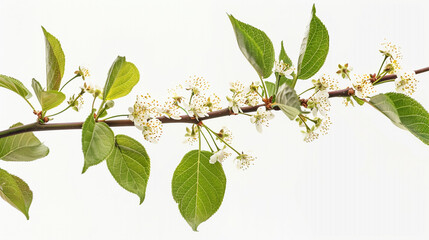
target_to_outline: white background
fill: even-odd
[[[133,128],[115,128],[114,132],[130,135],[143,143],[151,157],[151,174],[144,203],[140,207],[137,197],[122,189],[110,175],[104,162],[81,175],[83,157],[80,144],[80,130],[35,133],[52,150],[46,158],[27,163],[0,162],[0,167],[23,178],[35,192],[29,220],[5,202],[0,202],[0,239],[267,239],[417,239],[429,239],[429,147],[410,134],[396,127],[386,118],[369,106],[345,108],[341,99],[332,99],[332,128],[329,134],[310,144],[304,143],[298,126],[279,113],[263,134],[259,134],[245,117],[231,117],[206,122],[215,128],[226,125],[235,133],[235,147],[246,151],[251,150],[258,158],[255,166],[244,172],[237,170],[229,159],[224,165],[228,181],[224,201],[217,213],[194,232],[182,218],[171,195],[171,179],[175,168],[185,153],[193,148],[182,143],[186,124],[165,125],[165,133],[158,145],[145,142],[140,132]],[[226,96],[229,81],[240,80],[249,83],[257,80],[257,75],[239,50],[226,12],[265,31],[274,43],[277,56],[281,40],[284,40],[287,53],[296,62],[300,45],[311,11],[312,1],[28,1],[2,1],[0,5],[0,73],[12,76],[22,81],[29,88],[33,77],[45,84],[44,40],[40,24],[61,41],[66,57],[66,81],[81,64],[91,70],[91,80],[103,86],[109,67],[117,55],[125,56],[140,69],[141,80],[130,95],[117,101],[113,113],[120,114],[133,104],[136,94],[151,92],[153,96],[164,96],[167,89],[195,74],[205,77],[221,96]],[[334,73],[338,63],[351,63],[356,73],[372,73],[377,71],[382,58],[377,49],[385,37],[402,46],[405,64],[413,69],[429,66],[428,1],[373,1],[316,1],[317,14],[325,24],[330,34],[330,53],[321,72]],[[5,89],[0,89],[0,128],[4,129],[18,121],[29,123],[35,119],[25,101]],[[415,98],[429,109],[429,73],[419,75],[420,82]],[[81,121],[89,112],[88,103],[83,113],[68,112],[54,121]],[[69,93],[78,91],[79,80],[68,87]],[[309,86],[310,81],[302,81],[299,90]],[[393,90],[393,85],[385,85],[384,90]]]

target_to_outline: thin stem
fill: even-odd
[[[312,87],[300,93],[298,96],[300,96],[305,93],[313,89],[315,89],[315,86]]]
[[[220,149],[217,144],[211,133],[211,132],[206,129],[206,130],[209,134],[209,135],[211,138],[217,149],[217,150],[221,150]]]
[[[376,78],[378,78],[382,68],[384,64],[388,57],[386,55],[384,59],[385,60],[383,60],[378,72],[376,76],[378,77]]]
[[[92,102],[91,111],[93,111],[95,102],[97,97],[95,95],[94,98]]]
[[[116,115],[106,118],[102,119],[102,121],[105,121],[109,119],[120,117],[129,116],[129,114],[119,114],[121,115]]]
[[[61,87],[59,91],[61,92],[64,87],[73,80],[79,76],[81,75],[76,75],[69,80]]]
[[[201,127],[200,129],[199,127],[199,131],[201,131],[201,133],[203,136],[205,140],[211,151],[212,152],[214,152],[206,137],[202,131]]]
[[[263,90],[265,94],[266,98],[269,98],[268,93],[265,86],[264,82],[261,76],[259,76],[263,89]]]
[[[219,140],[223,142],[223,143],[234,151],[239,155],[241,155],[241,153],[239,152],[224,140],[222,138],[218,138]],[[214,131],[209,128],[204,124],[202,125],[208,130],[214,134],[216,134]]]
[[[297,81],[297,79],[298,75],[295,75],[292,82],[291,87],[294,89],[296,85]]]
[[[75,99],[64,109],[59,112],[58,112],[54,114],[49,115],[46,117],[52,117],[60,114],[64,112],[70,108],[72,106],[73,106],[78,99],[78,98],[82,96],[84,92],[82,90]]]
[[[199,154],[201,151],[201,129],[202,128],[198,127],[199,131],[198,130],[199,134],[198,132],[199,136]]]
[[[279,87],[279,83],[281,78],[281,74],[278,74],[278,77],[276,78],[275,89],[275,94],[277,94]]]
[[[303,120],[303,115],[301,114],[298,115],[299,117],[306,127],[307,130],[311,130],[310,129],[305,120],[304,118]]]

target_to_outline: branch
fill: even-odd
[[[37,122],[29,124],[20,126],[8,129],[0,132],[0,138],[14,135],[27,132],[43,131],[60,130],[81,129],[84,122],[56,123],[46,123],[44,124]],[[180,120],[176,120],[165,117],[157,117],[163,123],[191,123],[195,124],[199,122],[197,119],[189,117],[188,115],[183,115]],[[209,117],[199,118],[200,121],[232,115],[236,115],[231,112],[229,108],[225,108],[220,110],[211,112],[208,113]],[[329,97],[344,97],[351,96],[354,92],[352,88],[346,88],[341,90],[329,91]],[[111,127],[134,126],[133,122],[127,119],[125,120],[113,120],[103,121]],[[254,106],[249,106],[241,108],[244,113],[255,112],[260,106],[264,106],[267,104],[261,104]],[[381,78],[378,82],[382,82],[394,79],[398,76],[393,74],[391,75],[387,75]],[[418,74],[429,71],[429,66],[421,69],[415,70],[415,73]]]

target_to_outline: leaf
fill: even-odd
[[[281,41],[281,50],[279,56],[279,62],[282,61],[290,66],[294,65],[293,64],[291,60],[286,53],[285,49],[284,48],[283,41]]]
[[[35,93],[41,106],[43,111],[47,111],[48,110],[56,107],[62,103],[65,100],[66,96],[61,92],[55,91],[57,90],[52,90],[44,91],[41,86],[39,82],[33,78],[32,82],[32,86]]]
[[[366,102],[365,101],[354,95],[352,96],[353,98],[356,102],[357,103],[360,105],[362,105]]]
[[[42,26],[42,28],[45,38],[46,63],[47,85],[47,90],[59,90],[64,72],[65,68],[65,56],[60,44],[59,40],[52,35]]]
[[[412,98],[406,95],[399,93],[388,93],[384,94],[379,94],[371,98],[369,103],[381,112],[391,120],[393,124],[394,124],[400,128],[407,130],[426,144],[429,145],[429,114],[422,106],[422,105]]]
[[[260,76],[263,78],[267,78],[271,75],[274,64],[274,50],[272,42],[264,32],[252,26],[235,19],[232,15],[228,15],[233,27],[236,36],[237,42],[241,51]]]
[[[316,15],[316,10],[313,4],[312,14],[312,18],[308,27],[304,38],[302,42],[298,63],[298,67],[297,72],[298,79],[307,79],[311,77],[318,72],[323,65],[327,56],[329,49],[329,37],[327,29],[321,21]]]
[[[12,91],[13,91],[23,97],[23,98],[27,99],[31,98],[32,94],[30,92],[23,84],[23,83],[18,80],[14,78],[3,75],[0,74],[0,87],[3,87]]]
[[[276,96],[276,102],[272,105],[274,106],[278,106],[287,117],[291,120],[295,119],[296,116],[302,112],[301,110],[299,98],[296,93],[294,89],[285,84],[280,87],[280,88]]]
[[[95,122],[92,112],[88,117],[84,123],[82,127],[82,148],[84,156],[84,166],[82,172],[83,174],[91,166],[98,164],[108,157],[112,151],[114,147],[114,133],[106,123],[102,122]]]
[[[39,140],[32,132],[28,132],[6,137],[0,139],[0,159],[7,161],[32,161],[47,156],[50,150],[42,143]],[[11,128],[20,126],[24,125],[21,123],[17,123],[13,125],[12,124]]]
[[[118,56],[112,65],[109,71],[107,80],[106,81],[103,92],[103,100],[111,100],[119,98],[127,95],[138,82],[140,77],[139,72],[137,68],[133,63],[125,61],[125,57]]]
[[[23,180],[16,176],[10,174],[6,171],[0,168],[0,197],[2,198],[11,205],[20,211],[26,216],[27,220],[29,219],[29,209],[33,198],[33,194],[29,187]]]
[[[218,162],[210,165],[209,160],[213,153],[206,151],[192,150],[185,155],[175,171],[172,180],[172,192],[174,200],[178,203],[181,214],[192,228],[196,232],[199,224],[205,221],[213,215],[218,209],[223,201],[226,185],[226,178],[221,164]]]
[[[108,168],[115,180],[125,189],[139,196],[140,200],[140,204],[144,201],[146,188],[150,173],[150,159],[144,147],[137,141],[130,137],[123,135],[117,135],[115,139],[116,143],[113,151],[106,160]]]
[[[265,81],[266,90],[267,90],[269,96],[267,97],[270,97],[274,95],[275,93],[275,84],[271,82],[267,81]]]

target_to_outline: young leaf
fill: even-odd
[[[32,161],[47,156],[50,150],[42,143],[39,140],[32,132],[28,132],[6,137],[0,139],[0,159],[7,161]],[[11,128],[20,126],[24,125],[21,123],[17,123],[13,125],[12,124]]]
[[[23,180],[16,176],[10,174],[6,171],[0,168],[0,197],[2,198],[11,205],[20,211],[26,216],[27,220],[29,219],[29,209],[33,198],[33,194],[29,187]]]
[[[369,103],[381,112],[391,120],[393,124],[401,128],[410,132],[418,138],[425,144],[429,145],[429,114],[417,101],[410,97],[406,95],[399,93],[387,93],[385,94],[379,94],[371,98]]]
[[[117,135],[115,139],[116,143],[113,151],[106,160],[108,168],[115,180],[125,189],[139,196],[140,200],[140,204],[144,201],[146,188],[150,172],[150,159],[144,147],[137,141],[130,137],[123,135]]]
[[[52,90],[44,91],[41,86],[39,82],[33,78],[32,82],[32,86],[35,93],[41,106],[43,111],[46,111],[50,109],[54,108],[59,105],[65,100],[66,96],[61,92],[55,91],[57,90]]]
[[[275,93],[275,89],[276,91],[275,87],[276,87],[274,83],[267,81],[265,81],[265,85],[269,96],[267,97],[270,97],[274,95]]]
[[[307,31],[304,38],[302,42],[300,53],[298,61],[297,76],[298,79],[307,79],[311,77],[318,72],[318,71],[323,65],[327,56],[329,48],[329,37],[327,29],[321,21],[316,15],[316,10],[313,4],[312,13],[312,17],[310,23],[307,28]]]
[[[28,89],[18,80],[11,77],[10,77],[3,75],[0,74],[0,87],[3,87],[12,91],[13,91],[18,94],[22,97],[26,99],[29,99],[32,95]]]
[[[221,164],[218,162],[210,165],[209,160],[212,155],[211,152],[205,151],[193,150],[186,154],[176,169],[173,176],[172,183],[172,192],[174,200],[178,203],[181,214],[192,228],[196,232],[199,224],[205,221],[213,215],[218,209],[223,201],[226,185],[226,178]]]
[[[295,119],[296,116],[302,112],[301,110],[299,98],[296,93],[294,89],[285,84],[280,87],[280,88],[276,96],[276,102],[272,105],[274,106],[278,106],[287,117],[291,120]]]
[[[95,122],[92,112],[88,117],[84,123],[82,127],[82,148],[84,156],[84,165],[82,173],[84,173],[90,166],[97,165],[109,156],[113,149],[114,145],[114,133],[106,123],[102,122]]]
[[[59,40],[52,35],[42,26],[42,28],[45,38],[46,63],[47,85],[47,90],[59,90],[64,72],[65,66],[65,56],[60,44]]]
[[[279,62],[282,61],[290,66],[292,66],[293,65],[291,60],[286,53],[286,50],[285,52],[283,41],[281,41],[281,50],[279,56]]]
[[[111,100],[119,98],[127,95],[138,82],[140,77],[139,72],[137,68],[134,64],[130,62],[126,62],[125,57],[118,56],[112,65],[109,71],[107,80],[106,81],[103,92],[103,100]]]
[[[235,19],[232,15],[228,15],[233,27],[236,36],[237,42],[241,51],[260,76],[263,78],[267,78],[271,75],[274,64],[274,50],[272,42],[264,32],[252,26]]]

